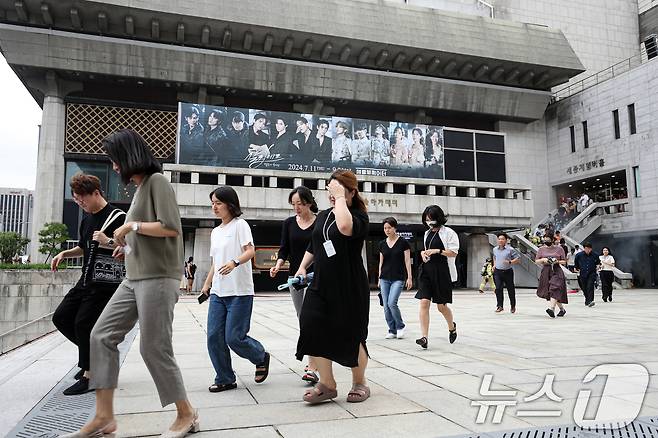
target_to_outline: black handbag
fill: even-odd
[[[83,278],[83,286],[87,287],[100,286],[108,287],[112,286],[116,287],[122,282],[126,274],[125,265],[123,261],[117,260],[112,256],[114,249],[102,246],[98,241],[91,240],[90,245],[90,251],[87,265],[84,267]],[[115,209],[108,217],[99,231],[104,232],[106,228],[122,215],[125,216],[125,212],[119,209]]]

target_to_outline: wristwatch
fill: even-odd
[[[140,230],[141,226],[142,225],[138,222],[134,222],[131,227],[132,229],[132,231],[137,232]]]
[[[240,264],[240,261],[237,259],[233,259],[232,261],[235,265],[237,268]]]
[[[109,238],[107,242],[107,245],[110,246],[114,246],[115,242],[113,238]]]

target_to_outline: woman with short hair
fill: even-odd
[[[445,319],[448,326],[450,344],[454,343],[457,337],[456,324],[453,318],[453,313],[447,304],[452,303],[452,283],[456,281],[458,277],[455,263],[455,259],[459,251],[459,239],[457,233],[450,228],[445,226],[448,217],[438,205],[431,205],[426,208],[422,215],[422,221],[428,228],[423,237],[424,249],[421,253],[422,264],[419,269],[418,290],[416,298],[420,300],[420,309],[419,316],[421,328],[421,338],[417,339],[416,343],[426,350],[428,344],[429,322],[429,309],[432,301],[436,304],[438,310]]]
[[[125,129],[111,134],[102,141],[103,147],[124,184],[133,183],[137,186],[125,223],[114,232],[114,240],[118,245],[114,252],[116,258],[125,258],[126,276],[100,316],[91,333],[91,370],[90,387],[96,389],[96,415],[76,433],[63,436],[69,438],[95,437],[116,432],[117,426],[113,411],[113,395],[118,383],[119,357],[118,345],[129,331],[139,322],[140,340],[140,352],[156,386],[163,407],[175,402],[177,411],[176,421],[160,436],[168,438],[177,438],[199,430],[198,414],[188,400],[180,370],[174,357],[172,341],[173,310],[178,299],[179,265],[183,259],[182,230],[178,204],[172,187],[163,174],[161,166],[142,137],[133,130]]]
[[[237,388],[236,376],[232,368],[230,350],[250,361],[256,366],[254,381],[259,384],[265,381],[269,373],[270,355],[258,341],[248,336],[253,307],[254,289],[251,260],[255,255],[254,243],[250,227],[246,221],[240,217],[242,213],[237,193],[231,186],[222,186],[210,192],[213,212],[221,221],[220,225],[212,230],[210,247],[211,263],[208,274],[201,292],[210,296],[207,324],[207,345],[210,358],[216,373],[214,383],[207,389],[211,392],[221,392]]]

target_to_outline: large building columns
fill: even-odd
[[[63,193],[65,182],[65,164],[64,160],[66,108],[63,98],[70,92],[80,88],[80,84],[59,80],[53,71],[46,73],[45,78],[39,78],[30,82],[30,86],[38,89],[44,93],[42,120],[39,138],[37,164],[37,173],[34,196],[34,211],[31,232],[30,259],[34,262],[44,261],[45,257],[38,252],[39,244],[39,233],[47,222],[63,222]],[[71,236],[74,240],[78,236]]]
[[[45,96],[43,106],[42,121],[39,139],[37,165],[37,175],[34,200],[34,212],[31,231],[30,259],[35,262],[43,261],[43,255],[38,253],[39,243],[39,233],[47,222],[63,222],[63,190],[65,175],[64,157],[65,105],[62,97],[56,96]]]
[[[485,260],[491,255],[491,247],[488,238],[486,234],[472,234],[468,236],[467,245],[468,256],[467,279],[467,288],[478,288],[482,280],[481,275],[481,270]]]
[[[193,252],[194,262],[197,266],[193,290],[200,291],[208,274],[210,263],[210,236],[213,228],[198,228],[195,230],[194,239]],[[186,254],[186,257],[188,257],[193,254]]]

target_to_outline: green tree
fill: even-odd
[[[23,252],[25,245],[30,242],[30,239],[25,238],[19,234],[14,232],[2,232],[0,235],[0,260],[4,263],[12,263],[14,258],[18,255]]]
[[[46,223],[43,228],[39,233],[39,244],[40,242],[39,252],[48,256],[45,262],[47,263],[50,257],[59,252],[63,243],[70,239],[66,225],[59,223]]]

